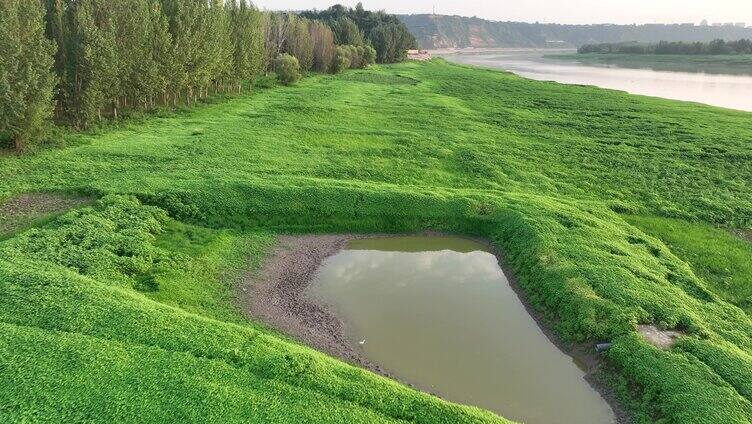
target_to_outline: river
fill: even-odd
[[[729,67],[728,74],[718,73],[686,72],[686,64],[676,66],[676,70],[671,70],[671,65],[661,64],[661,69],[651,69],[647,66],[637,69],[615,64],[587,64],[571,60],[552,59],[544,56],[557,53],[574,53],[570,51],[531,50],[511,49],[489,49],[483,50],[448,52],[432,52],[436,56],[440,56],[457,63],[468,64],[510,71],[526,78],[572,84],[592,85],[604,88],[622,90],[630,93],[678,100],[695,102],[737,110],[752,111],[752,75],[739,75],[739,69]]]

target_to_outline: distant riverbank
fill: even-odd
[[[697,73],[741,75],[752,75],[752,55],[669,55],[647,54],[597,53],[587,53],[581,54],[575,53],[546,54],[544,58],[566,61],[574,61],[588,65],[612,65],[624,68],[642,69],[646,68],[658,71],[671,71]]]

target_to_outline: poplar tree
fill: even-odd
[[[150,16],[151,55],[156,67],[156,76],[153,81],[153,86],[151,92],[151,96],[160,96],[163,104],[170,104],[170,92],[175,92],[179,90],[181,81],[178,76],[180,71],[179,67],[175,59],[175,53],[171,35],[169,31],[169,24],[166,16],[162,11],[162,7],[158,0],[150,0],[149,10]],[[152,108],[156,100],[152,99]]]
[[[65,87],[69,93],[66,97],[66,108],[75,126],[79,128],[86,128],[95,120],[101,118],[102,108],[110,101],[116,118],[119,106],[117,97],[120,87],[120,79],[117,43],[112,20],[105,0],[77,0],[69,5],[69,11],[71,15],[70,34],[67,57],[69,63]]]
[[[46,0],[46,14],[45,18],[46,26],[46,34],[48,39],[52,40],[56,47],[55,58],[55,73],[59,81],[64,81],[67,70],[66,54],[68,49],[67,44],[67,23],[66,6],[64,0]],[[64,106],[64,100],[65,90],[58,89],[55,94],[56,100],[56,105]],[[56,117],[58,117],[58,108],[55,107]],[[59,112],[64,114],[64,110]]]
[[[284,50],[293,56],[298,59],[301,71],[306,71],[310,70],[313,64],[313,44],[309,30],[309,24],[307,19],[294,17],[289,26],[290,35],[288,36]]]
[[[111,1],[109,7],[116,39],[119,45],[117,59],[116,69],[119,75],[118,79],[119,85],[113,101],[120,103],[125,107],[148,109],[150,102],[150,98],[154,92],[158,76],[158,67],[152,55],[152,29],[150,11],[148,0],[119,0]]]
[[[55,45],[45,37],[45,12],[40,0],[0,0],[0,136],[7,136],[17,151],[23,150],[30,144],[37,142],[42,136],[53,109],[52,96],[56,80],[52,70],[54,62]]]
[[[333,34],[329,26],[317,21],[312,21],[309,26],[309,31],[313,46],[313,52],[312,69],[318,72],[325,72],[330,71],[335,52],[335,46]]]
[[[232,65],[230,76],[239,93],[242,89],[242,81],[252,79],[261,69],[263,65],[263,25],[261,13],[251,6],[244,0],[232,0],[225,5],[230,23],[232,56]]]

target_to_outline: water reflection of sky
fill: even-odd
[[[350,342],[367,357],[407,382],[455,401],[479,406],[496,411],[509,418],[529,423],[575,422],[582,423],[610,423],[614,417],[602,398],[583,380],[583,371],[551,343],[528,313],[510,286],[494,255],[480,250],[486,248],[479,244],[476,251],[459,239],[439,241],[427,236],[423,245],[433,251],[414,251],[422,244],[414,238],[406,239],[407,252],[388,251],[396,246],[382,240],[366,240],[359,244],[359,250],[345,250],[325,261],[308,291],[312,299],[330,306],[346,325]],[[468,253],[453,251],[451,246],[459,246]]]
[[[748,111],[752,111],[752,76],[699,73],[664,70],[623,68],[616,64],[600,66],[544,58],[544,51],[532,52],[510,51],[509,53],[469,54],[459,53],[446,56],[451,61],[506,70],[530,79],[555,81],[568,84],[594,85],[600,87],[626,91],[631,93],[677,100],[698,102],[716,106]]]

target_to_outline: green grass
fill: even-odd
[[[0,243],[0,413],[5,422],[46,418],[52,421],[164,421],[351,422],[406,421],[439,423],[499,421],[489,413],[449,404],[333,360],[244,320],[232,306],[232,286],[247,259],[256,267],[276,234],[290,232],[407,232],[427,229],[486,237],[501,249],[531,304],[541,311],[564,340],[614,342],[610,362],[630,387],[641,388],[640,412],[669,423],[739,423],[752,421],[752,395],[743,376],[752,375],[752,320],[739,306],[745,284],[740,280],[724,292],[709,263],[706,275],[691,254],[726,249],[728,240],[705,244],[691,237],[671,242],[672,222],[681,231],[719,226],[742,228],[752,225],[752,121],[749,114],[586,87],[530,81],[508,74],[433,61],[382,67],[335,76],[313,76],[290,88],[277,88],[178,114],[75,137],[75,147],[0,160],[0,199],[29,191],[60,190],[105,197],[93,208],[77,211]],[[637,323],[657,323],[685,331],[689,336],[669,352],[653,348],[635,334]]]
[[[646,232],[660,239],[679,257],[691,265],[695,273],[706,281],[711,289],[724,299],[742,308],[750,314],[752,310],[752,245],[726,230],[701,223],[692,223],[680,220],[655,217],[626,217],[629,222]]]
[[[178,307],[187,311],[230,322],[244,323],[245,319],[239,312],[235,304],[234,286],[246,270],[256,268],[268,249],[273,244],[274,236],[266,232],[248,232],[239,234],[234,231],[216,230],[170,221],[156,240],[155,245],[172,253],[174,258],[169,264],[159,267],[149,274],[146,280],[157,286],[146,294],[152,300]]]
[[[588,64],[613,64],[625,67],[649,67],[658,70],[714,73],[721,74],[731,74],[748,75],[752,74],[752,55],[665,55],[649,54],[588,53],[584,54],[564,54],[546,55],[547,58],[576,61]]]

